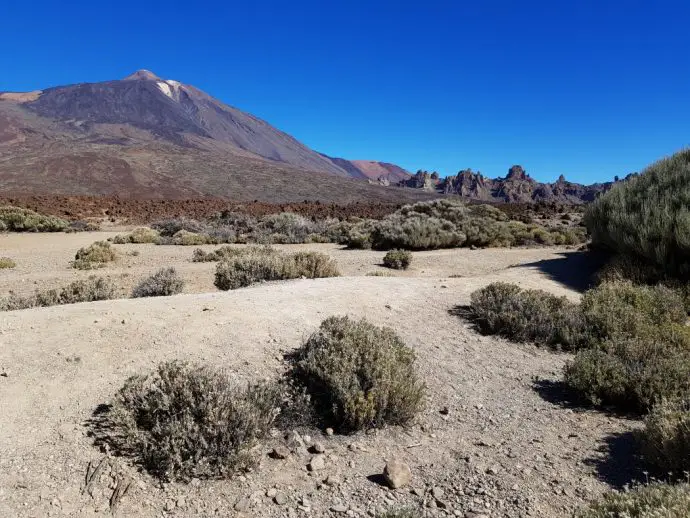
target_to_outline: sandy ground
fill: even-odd
[[[560,249],[458,250],[415,253],[414,268],[393,278],[364,276],[379,268],[382,253],[342,250],[330,244],[285,247],[325,251],[337,260],[345,277],[271,283],[229,292],[216,292],[212,285],[213,264],[191,264],[192,247],[120,245],[121,260],[97,273],[132,280],[172,263],[188,281],[185,294],[167,298],[119,300],[1,313],[0,323],[0,516],[91,516],[110,512],[108,500],[119,480],[133,482],[116,510],[119,516],[370,516],[387,509],[411,506],[428,516],[552,517],[567,516],[578,506],[637,475],[628,465],[631,432],[639,423],[569,405],[559,384],[561,369],[568,356],[477,334],[453,309],[468,302],[471,291],[498,279],[577,298],[586,262],[580,253]],[[178,358],[230,368],[240,381],[278,375],[285,367],[282,354],[299,346],[326,316],[345,314],[392,326],[419,355],[419,370],[430,391],[425,411],[410,428],[391,427],[376,433],[326,437],[317,430],[311,434],[326,446],[326,469],[308,473],[309,454],[296,454],[286,460],[274,460],[265,455],[283,439],[277,436],[262,446],[260,465],[248,475],[224,481],[195,481],[191,484],[160,484],[122,458],[109,457],[93,445],[86,426],[97,406],[109,402],[127,377],[153,369],[159,362]],[[0,256],[10,256],[19,264],[14,271],[0,270],[0,292],[55,286],[88,273],[72,271],[67,264],[77,249],[107,234],[0,235]],[[412,486],[392,492],[376,482],[387,459],[399,456],[413,468]],[[106,465],[90,490],[83,493],[87,464],[106,457]],[[274,503],[275,491],[287,498],[285,504]],[[126,254],[133,248],[141,251],[137,258]]]

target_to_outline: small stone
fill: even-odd
[[[325,448],[323,444],[317,441],[318,442],[314,442],[310,448],[310,452],[313,453],[317,454],[321,454],[325,452]]]
[[[273,498],[274,502],[279,505],[285,505],[287,502],[287,496],[283,493],[282,492],[278,492]]]
[[[342,504],[336,504],[330,508],[332,512],[339,513],[345,513],[348,511],[348,507]]]
[[[323,455],[317,455],[312,458],[307,467],[309,471],[317,471],[325,469],[325,461]]]
[[[270,498],[274,498],[276,497],[278,493],[276,489],[275,488],[271,488],[266,491],[266,496]]]
[[[332,436],[334,435],[334,431],[333,428],[329,428],[331,427],[327,428],[326,428],[325,432],[327,436]]]
[[[331,487],[336,486],[340,484],[340,480],[335,476],[334,475],[330,475],[322,482],[327,485]]]
[[[500,466],[497,465],[493,465],[487,469],[487,473],[493,475],[497,475],[500,471]]]
[[[449,415],[450,411],[449,407],[445,406],[441,408],[439,412],[443,415]]]
[[[290,455],[290,451],[287,447],[283,446],[278,446],[274,448],[270,454],[271,457],[277,459],[287,459]]]
[[[248,512],[251,504],[249,498],[243,497],[245,498],[240,498],[236,504],[235,503],[234,509],[239,512]]]
[[[391,459],[384,467],[383,475],[387,483],[393,490],[404,486],[410,483],[412,476],[410,467],[399,459]]]
[[[306,444],[310,444],[312,440],[311,436],[307,435],[305,435],[301,437],[305,443]]]
[[[445,493],[443,489],[440,487],[434,487],[432,490],[432,494],[435,499],[439,500],[443,499]]]

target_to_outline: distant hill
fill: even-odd
[[[410,174],[391,164],[330,158],[313,150],[259,118],[223,103],[191,85],[160,78],[147,70],[141,70],[121,80],[63,86],[27,93],[0,93],[0,189],[3,193],[106,195],[146,198],[182,198],[210,196],[241,200],[258,200],[274,202],[292,202],[306,199],[336,202],[417,199],[419,194],[403,189],[387,189],[369,183],[396,184]]]

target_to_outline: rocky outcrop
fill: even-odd
[[[509,170],[505,178],[488,179],[479,172],[474,172],[470,169],[462,170],[456,175],[446,177],[440,184],[439,191],[445,194],[456,194],[467,198],[484,201],[498,201],[514,203],[551,202],[572,203],[579,204],[594,200],[599,193],[604,192],[610,188],[613,182],[584,185],[567,181],[562,174],[555,183],[541,183],[531,178],[522,166],[514,165]]]

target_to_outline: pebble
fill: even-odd
[[[317,455],[312,458],[307,467],[309,471],[319,471],[325,469],[325,461],[323,455]]]
[[[279,505],[285,505],[287,502],[287,498],[285,494],[280,492],[278,492],[273,498],[274,502]]]
[[[410,467],[399,459],[391,459],[384,467],[383,475],[390,488],[395,489],[406,486],[410,483],[412,476]]]

